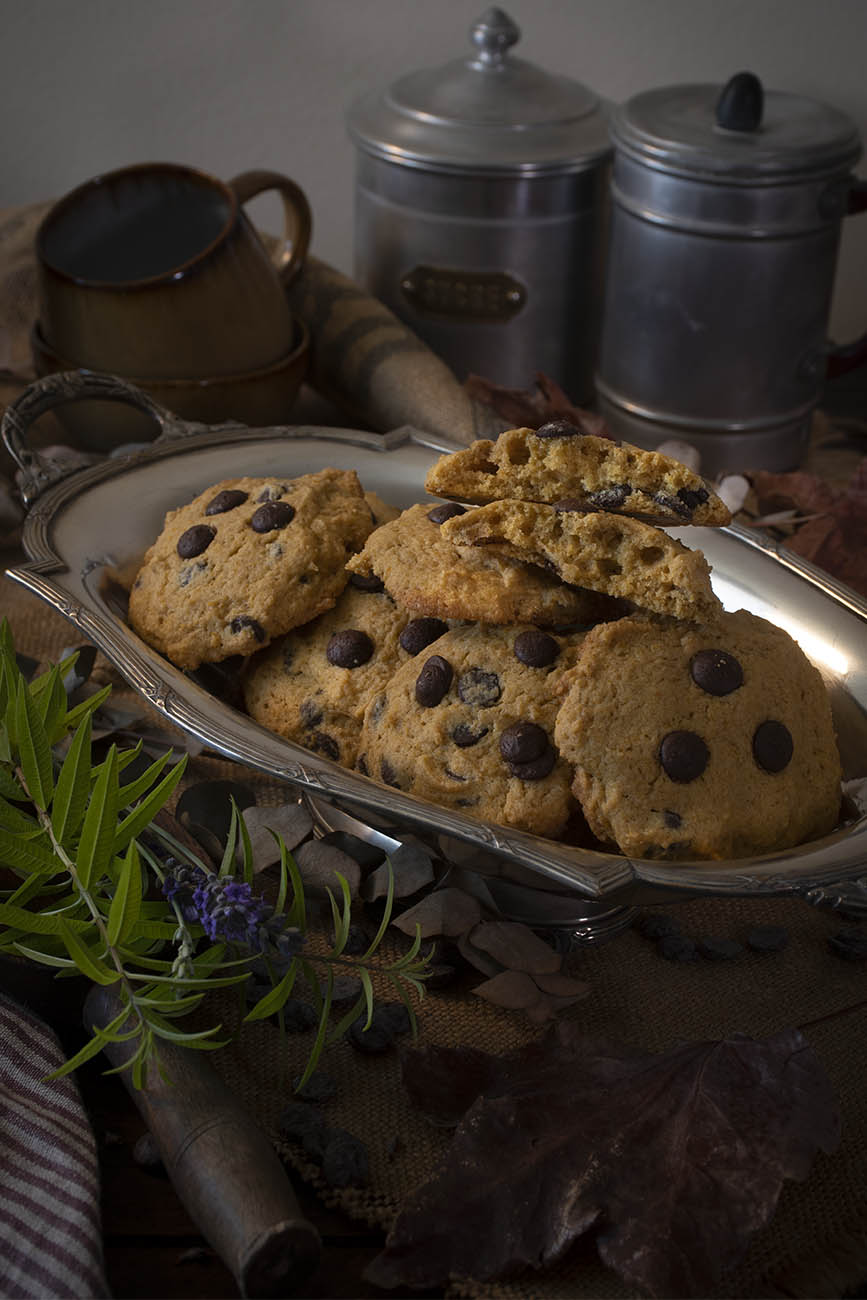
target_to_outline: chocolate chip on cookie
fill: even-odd
[[[203,524],[198,524],[190,527],[179,537],[176,547],[178,556],[183,559],[193,558],[203,553],[211,543],[216,535],[215,529]]]
[[[250,521],[251,528],[256,532],[262,534],[286,527],[295,517],[295,508],[287,502],[275,500],[269,500],[255,511]]]
[[[696,685],[709,694],[716,696],[726,696],[743,685],[743,669],[738,660],[728,652],[718,649],[699,650],[690,661],[690,674]]]
[[[427,512],[427,518],[435,524],[440,525],[448,519],[466,513],[465,507],[455,503],[444,503],[444,504],[436,506]]]
[[[337,667],[352,669],[367,663],[374,653],[374,642],[368,634],[358,629],[347,629],[332,633],[326,648],[326,657],[329,663]]]
[[[246,502],[248,498],[248,493],[238,489],[224,489],[217,493],[207,505],[204,514],[208,516],[229,512]]]
[[[536,430],[536,436],[540,438],[554,438],[579,437],[583,436],[580,429],[575,425],[564,419],[556,419],[545,423]]]
[[[697,733],[687,730],[676,730],[664,735],[659,747],[659,759],[662,767],[671,780],[681,783],[689,783],[698,778],[704,772],[710,757],[707,745]]]
[[[513,648],[515,656],[521,663],[531,667],[547,667],[554,663],[560,652],[560,647],[555,638],[539,630],[533,629],[518,634],[514,642]]]
[[[434,617],[423,617],[411,620],[402,630],[399,637],[399,642],[402,648],[413,657],[448,631],[448,625],[444,620]]]
[[[440,703],[448,691],[453,677],[453,669],[446,659],[439,655],[434,655],[426,661],[417,677],[415,687],[415,697],[418,703],[426,708],[432,708]]]
[[[789,729],[781,722],[774,720],[767,720],[758,726],[753,736],[752,745],[753,754],[759,766],[769,773],[780,773],[791,763],[794,751],[794,743]]]

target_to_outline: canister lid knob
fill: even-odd
[[[764,108],[764,91],[760,79],[752,72],[740,72],[731,77],[724,87],[717,102],[715,113],[717,126],[727,130],[746,132],[756,131],[761,125]]]
[[[496,7],[491,7],[475,22],[470,30],[470,38],[477,50],[476,66],[492,67],[502,64],[504,55],[520,38],[520,29],[504,11]]]

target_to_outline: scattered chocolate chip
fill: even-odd
[[[549,746],[540,756],[525,762],[508,762],[508,768],[511,775],[524,781],[534,781],[541,780],[548,776],[556,764],[557,754],[553,746]]]
[[[665,935],[680,934],[680,927],[672,916],[665,914],[652,913],[640,917],[636,923],[636,928],[642,936],[653,941],[657,941]]]
[[[248,499],[248,493],[238,489],[227,489],[221,491],[214,496],[205,509],[206,516],[224,513],[238,507]]]
[[[580,428],[563,418],[549,421],[540,426],[535,432],[537,437],[547,438],[578,437],[582,436]]]
[[[769,720],[759,725],[754,734],[752,745],[754,758],[759,766],[769,773],[779,773],[790,763],[793,753],[793,739],[787,727],[781,721]]]
[[[672,810],[665,810],[663,814],[663,818],[665,826],[670,829],[679,829],[682,824],[682,819],[679,813]]]
[[[585,497],[571,497],[561,499],[555,502],[553,506],[554,510],[560,513],[588,513],[589,507],[588,499]]]
[[[265,485],[257,499],[258,503],[273,501],[278,499],[285,493],[287,489],[286,485]]]
[[[349,577],[349,585],[359,590],[366,592],[380,592],[384,590],[384,584],[382,579],[373,574],[368,575],[357,573],[351,573]]]
[[[602,510],[615,510],[621,508],[632,493],[631,485],[622,483],[609,485],[592,493],[588,494],[587,500],[594,508]]]
[[[301,1075],[296,1076],[292,1081],[293,1092],[303,1101],[314,1103],[323,1103],[331,1099],[337,1092],[337,1082],[333,1077],[324,1071],[316,1069],[312,1073],[303,1087],[299,1087]]]
[[[539,758],[547,750],[549,743],[548,736],[544,728],[530,721],[522,720],[511,725],[502,732],[499,744],[501,756],[507,763],[524,764]]]
[[[552,664],[560,654],[560,647],[557,641],[548,634],[535,629],[520,633],[515,639],[513,646],[513,651],[517,659],[526,666],[535,667],[546,667]]]
[[[457,773],[447,766],[444,766],[443,770],[446,776],[452,780],[457,782],[464,783],[469,779],[468,776]]]
[[[408,1009],[402,1002],[377,1003],[374,1008],[373,1019],[375,1023],[387,1026],[392,1034],[396,1036],[409,1033],[413,1027]]]
[[[688,519],[692,513],[688,506],[678,497],[660,491],[653,494],[652,500],[665,509],[682,518]]]
[[[360,924],[352,923],[348,928],[342,952],[348,955],[361,955],[368,950],[371,940],[366,930]],[[383,856],[381,851],[377,850],[381,861]],[[366,848],[374,848],[374,846],[364,844]],[[355,838],[348,835],[347,839]],[[361,845],[366,842],[358,841]]]
[[[867,960],[867,932],[856,927],[848,927],[836,933],[828,938],[828,947],[836,955],[847,961],[862,961]]]
[[[358,667],[368,662],[374,653],[374,642],[367,633],[356,629],[346,629],[331,635],[326,650],[326,657],[329,663],[335,666],[350,669]]]
[[[662,936],[657,945],[657,949],[661,956],[670,961],[677,962],[690,962],[698,959],[698,949],[696,943],[691,939],[678,933],[671,933]]]
[[[264,643],[266,639],[266,634],[260,623],[251,617],[246,615],[242,615],[234,617],[230,624],[231,633],[238,634],[245,630],[250,630],[258,643]]]
[[[322,1174],[330,1187],[362,1186],[369,1181],[369,1165],[367,1148],[361,1140],[341,1130],[331,1130],[322,1163]]]
[[[704,488],[692,489],[684,487],[678,490],[677,496],[691,512],[701,505],[706,503],[709,498],[709,494],[708,490]]]
[[[415,695],[417,702],[424,707],[434,707],[440,703],[448,691],[453,677],[453,668],[442,656],[434,655],[425,662],[416,680]]]
[[[466,508],[454,502],[449,502],[434,507],[427,513],[427,518],[436,525],[440,525],[449,519],[466,513]]]
[[[744,951],[743,945],[732,939],[712,937],[707,937],[698,939],[698,946],[700,954],[707,959],[713,961],[721,961],[732,960],[741,955]]]
[[[295,508],[287,502],[270,500],[256,510],[250,520],[250,526],[256,532],[262,534],[285,527],[291,522],[295,515]]]
[[[743,683],[743,670],[738,660],[726,651],[717,649],[705,649],[696,653],[690,663],[690,674],[694,683],[707,693],[716,696],[724,696],[740,688]]]
[[[296,1034],[307,1032],[318,1024],[319,1016],[314,1007],[311,1003],[299,998],[289,998],[282,1006],[282,1025],[286,1032]]]
[[[193,579],[197,573],[205,571],[208,568],[207,561],[198,560],[195,564],[186,565],[178,572],[178,585],[185,588]]]
[[[381,778],[384,783],[396,789],[401,788],[397,779],[396,772],[387,758],[382,758],[380,765]]]
[[[710,757],[708,748],[703,739],[695,733],[687,730],[679,730],[668,733],[663,739],[659,748],[659,760],[665,772],[671,780],[681,783],[688,783],[698,778],[704,772]]]
[[[461,700],[465,703],[474,707],[490,707],[498,701],[502,693],[502,688],[499,677],[495,672],[483,670],[477,666],[469,669],[460,676],[458,683],[458,693]]]
[[[362,753],[357,756],[356,766],[357,770],[364,776],[369,776],[369,772],[366,755]]]
[[[381,719],[387,704],[387,694],[381,693],[372,703],[370,715],[370,722],[374,725],[378,724]]]
[[[320,731],[315,731],[306,737],[307,747],[321,754],[335,762],[339,762],[340,756],[339,743],[330,734]]]
[[[788,942],[788,933],[785,928],[777,926],[762,926],[753,928],[746,936],[746,943],[751,950],[758,952],[775,952],[784,949]]]
[[[285,1138],[302,1146],[304,1153],[315,1163],[321,1165],[324,1155],[330,1130],[319,1112],[310,1105],[300,1101],[291,1103],[284,1109],[278,1120],[278,1128]]]
[[[366,1017],[361,1016],[350,1025],[346,1033],[346,1040],[354,1049],[365,1054],[380,1054],[392,1049],[394,1042],[394,1037],[387,1025],[371,1023],[366,1029],[365,1024]]]
[[[176,546],[177,554],[183,559],[193,558],[203,553],[211,543],[216,535],[216,530],[207,525],[197,524],[186,530],[179,538]]]
[[[486,726],[482,726],[476,729],[465,723],[458,723],[452,732],[450,737],[459,748],[468,748],[479,742],[491,730]]]
[[[448,631],[448,624],[441,619],[434,617],[422,617],[411,620],[402,630],[399,637],[400,646],[410,654],[414,656]]]

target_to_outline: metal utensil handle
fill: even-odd
[[[26,445],[28,428],[42,415],[66,403],[84,400],[113,400],[132,405],[156,421],[161,430],[160,437],[179,436],[190,431],[190,426],[151,399],[146,393],[118,377],[84,370],[53,373],[34,382],[7,407],[0,423],[0,435],[9,453],[20,469],[19,489],[24,505],[29,507],[47,487],[64,476],[64,471],[53,465]]]
[[[859,917],[867,917],[867,876],[820,886],[813,886],[802,891],[802,897],[813,906],[841,912]]]
[[[243,1297],[282,1297],[292,1293],[310,1275],[320,1259],[321,1243],[317,1229],[302,1213],[283,1165],[263,1130],[251,1119],[249,1111],[225,1085],[201,1053],[168,1042],[160,1042],[160,1057],[165,1077],[157,1069],[149,1070],[145,1087],[135,1089],[129,1068],[120,1075],[155,1141],[176,1192],[201,1231],[233,1273]],[[84,1003],[84,1024],[91,1032],[108,1024],[121,1010],[121,1002],[112,989],[94,986]],[[115,1067],[127,1066],[136,1050],[133,1042],[107,1042],[102,1050]]]

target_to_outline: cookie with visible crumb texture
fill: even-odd
[[[357,575],[379,578],[399,605],[413,612],[453,620],[465,620],[499,624],[531,622],[549,626],[596,622],[599,618],[616,616],[623,611],[591,592],[578,590],[531,566],[521,566],[486,553],[460,553],[445,536],[443,524],[454,515],[464,513],[461,506],[425,503],[409,507],[395,520],[373,531],[363,549],[346,563],[349,570]]]
[[[425,652],[401,667],[366,709],[359,751],[358,770],[385,784],[471,816],[549,837],[562,836],[575,805],[571,792],[572,768],[558,754],[553,743],[553,726],[559,703],[555,687],[563,672],[575,662],[582,634],[556,635],[535,627],[468,626],[449,631]]]
[[[306,622],[334,604],[347,582],[346,559],[362,547],[374,524],[356,472],[329,468],[296,478],[235,478],[212,485],[186,505],[168,513],[160,536],[148,550],[130,591],[129,622],[140,637],[181,668],[190,669],[237,655],[248,656],[293,627]]]
[[[595,628],[586,634],[576,665],[562,679],[563,700],[554,727],[555,744],[575,768],[574,792],[595,835],[631,857],[667,859],[737,859],[786,849],[830,832],[838,820],[841,801],[841,769],[828,696],[821,674],[787,632],[743,610],[719,615],[713,624],[702,626],[635,617]]]
[[[348,768],[355,765],[365,706],[401,665],[428,647],[448,630],[448,624],[438,619],[413,618],[380,587],[353,586],[351,580],[334,607],[310,623],[283,636],[247,663],[241,680],[246,711],[261,725]]]
[[[476,549],[510,560],[543,567],[569,583],[632,602],[635,606],[661,614],[694,621],[705,621],[722,608],[711,587],[710,569],[702,551],[688,548],[657,527],[636,519],[601,512],[583,513],[521,500],[503,500],[472,509],[443,523],[442,536],[464,556],[471,556]]]
[[[731,522],[731,513],[706,480],[681,463],[659,453],[583,432],[565,420],[554,420],[535,430],[520,428],[505,431],[495,440],[478,440],[468,447],[441,457],[429,470],[425,486],[430,494],[479,505],[502,499],[519,499],[552,504],[568,499],[573,509],[600,510],[639,517],[664,526],[687,525],[721,526]]]

